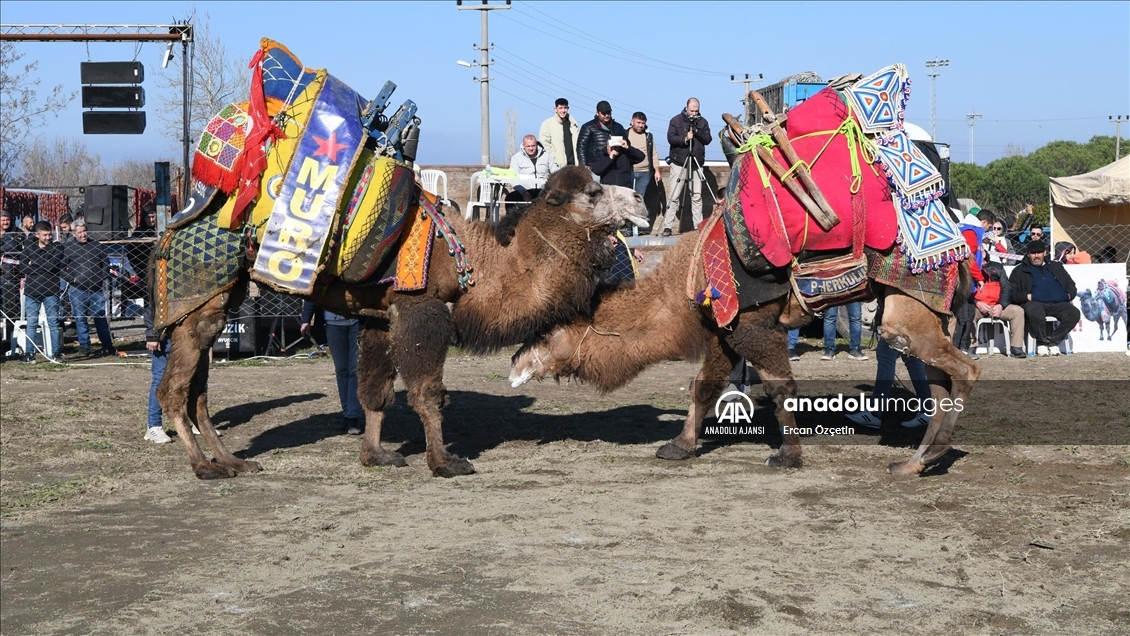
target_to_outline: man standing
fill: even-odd
[[[58,313],[62,256],[62,245],[52,241],[52,225],[45,220],[34,224],[34,241],[26,245],[20,259],[19,271],[24,279],[26,318],[28,339],[42,350],[45,340],[39,321],[40,308],[44,307],[52,348],[52,357],[48,360],[55,362],[61,359],[61,333],[59,328]],[[35,352],[30,348],[25,354],[25,362],[35,363]]]
[[[680,211],[680,203],[687,181],[691,180],[691,198],[692,218],[696,229],[703,219],[700,171],[705,161],[705,146],[711,142],[711,134],[707,121],[701,116],[699,100],[691,97],[682,112],[670,120],[667,136],[670,147],[670,172],[669,179],[672,184],[666,208],[663,236],[671,236],[677,215]]]
[[[613,120],[610,103],[603,100],[597,103],[595,118],[581,127],[578,139],[578,151],[580,163],[589,167],[602,184],[631,187],[631,171],[634,164],[644,160],[644,154],[628,144],[623,126]]]
[[[645,156],[644,160],[634,165],[632,169],[632,187],[641,197],[645,195],[653,174],[657,184],[661,181],[661,175],[657,170],[659,159],[652,134],[647,129],[647,118],[644,112],[635,112],[631,119],[627,137],[630,146],[644,152]]]
[[[542,122],[539,133],[539,140],[546,152],[550,154],[558,166],[580,165],[577,159],[577,145],[579,126],[577,122],[569,113],[569,104],[566,98],[558,98],[555,102],[555,115]]]
[[[14,334],[15,320],[19,317],[20,307],[19,280],[18,266],[20,257],[24,247],[24,234],[14,226],[12,218],[6,211],[0,213],[0,273],[0,311],[4,313],[5,327],[4,332],[11,341],[10,350],[14,353],[16,345]]]
[[[1081,312],[1070,302],[1076,295],[1076,286],[1063,264],[1047,259],[1047,245],[1042,241],[1031,241],[1028,246],[1028,254],[1014,270],[1009,278],[1011,285],[1012,301],[1023,307],[1027,329],[1036,341],[1038,356],[1059,355],[1059,345],[1079,322]],[[1050,315],[1059,321],[1060,325],[1049,334],[1045,319]]]
[[[300,332],[304,337],[310,338],[310,328],[316,314],[321,315],[324,322],[326,337],[335,370],[339,399],[343,415],[339,430],[351,435],[361,435],[364,431],[364,412],[360,404],[357,392],[357,380],[359,320],[318,308],[312,301],[304,301],[302,311]]]
[[[509,166],[519,178],[546,179],[549,175],[558,170],[558,165],[554,159],[546,150],[542,148],[535,136],[531,134],[524,137],[522,143],[522,149],[513,156]],[[531,201],[539,195],[541,189],[527,189],[521,185],[516,185],[514,191],[507,196],[507,201]]]
[[[102,355],[114,355],[115,351],[109,326],[105,316],[106,304],[103,286],[109,275],[109,257],[103,245],[97,241],[90,240],[85,222],[80,220],[74,223],[72,234],[73,239],[63,244],[62,275],[69,288],[69,296],[75,319],[80,357],[91,356],[91,342],[87,318],[92,317],[98,335]]]

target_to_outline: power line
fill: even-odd
[[[555,17],[538,9],[531,4],[526,4],[525,6],[555,21],[551,24],[525,12],[522,8],[515,7],[518,12],[552,28],[564,28],[574,32],[578,36],[602,46],[613,48],[637,57],[669,66],[675,69],[682,69],[687,72],[710,75],[727,75],[727,73],[683,66],[641,54],[635,51],[592,36],[567,24]]]
[[[987,119],[982,121],[988,123],[1029,123],[1052,122],[1073,121],[1100,120],[1104,117],[1094,117],[1062,118],[1034,119],[1015,120],[999,119]],[[936,121],[945,122],[964,122],[968,120],[964,119],[939,119]]]
[[[643,111],[646,113],[649,109],[617,99],[603,96],[588,88],[564,78],[560,78],[575,86],[579,87],[579,89],[571,89],[559,84],[553,82],[549,82],[541,77],[514,65],[510,60],[503,58],[496,58],[495,62],[503,62],[508,67],[520,72],[545,86],[544,85],[548,83],[561,90],[567,92],[579,92],[584,94],[594,101],[599,101],[602,99],[609,99],[619,104],[635,110]],[[555,77],[559,76],[528,62],[523,62]],[[501,46],[495,45],[498,50],[505,50]]]
[[[660,66],[618,56],[612,54],[606,49],[596,49],[564,38],[558,35],[519,21],[504,14],[501,16],[521,26],[554,38],[577,47],[600,54],[608,58],[617,59],[624,62],[670,72],[698,75],[727,75],[722,73],[680,70],[684,67],[678,67],[665,63],[665,66]],[[607,43],[601,42],[601,44],[607,45]]]

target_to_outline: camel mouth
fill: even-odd
[[[514,368],[511,372],[509,377],[512,388],[517,388],[529,382],[534,377],[534,371],[532,368],[528,368],[521,370]]]

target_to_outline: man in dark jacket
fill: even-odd
[[[1081,313],[1070,301],[1077,295],[1076,285],[1061,263],[1050,261],[1047,257],[1047,245],[1042,241],[1029,242],[1028,254],[1014,270],[1009,278],[1011,285],[1011,301],[1022,306],[1028,331],[1037,342],[1037,356],[1059,355],[1059,345],[1079,322]],[[1049,333],[1045,319],[1050,316],[1059,321],[1060,326]]]
[[[44,353],[44,337],[40,332],[39,315],[41,307],[46,311],[47,329],[50,333],[51,355],[50,360],[54,362],[61,360],[61,332],[58,319],[61,268],[62,262],[62,244],[52,241],[52,227],[49,222],[41,221],[33,226],[35,239],[25,247],[20,259],[19,271],[24,280],[25,302],[28,338]],[[33,349],[25,352],[25,362],[35,362]]]
[[[72,239],[63,244],[63,278],[69,288],[69,296],[75,319],[80,356],[85,357],[91,355],[91,342],[87,318],[92,317],[101,345],[101,355],[112,355],[116,353],[106,316],[105,297],[102,287],[109,276],[109,257],[103,245],[97,241],[90,240],[83,220],[75,222],[72,231]]]
[[[626,132],[622,125],[612,119],[612,111],[609,103],[602,100],[597,104],[595,118],[581,126],[578,138],[578,154],[581,165],[587,165],[602,184],[631,187],[631,178],[632,166],[646,157],[642,152],[630,146],[626,138]]]
[[[20,312],[19,283],[18,265],[24,246],[23,233],[16,226],[11,216],[6,212],[0,212],[0,280],[0,311],[4,313],[5,326],[4,333],[11,341],[10,349],[14,353],[16,346],[16,340],[13,336],[15,324]]]
[[[694,227],[698,227],[703,217],[700,171],[705,161],[705,148],[712,140],[708,122],[701,116],[699,101],[693,97],[688,100],[686,107],[670,121],[667,136],[670,147],[670,172],[667,183],[672,184],[667,203],[663,236],[670,236],[676,220],[676,215],[680,212],[682,196],[688,180],[691,182],[691,208]]]

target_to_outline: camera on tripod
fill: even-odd
[[[688,115],[687,118],[689,122],[693,123],[697,123],[697,121],[701,119],[701,115]]]

